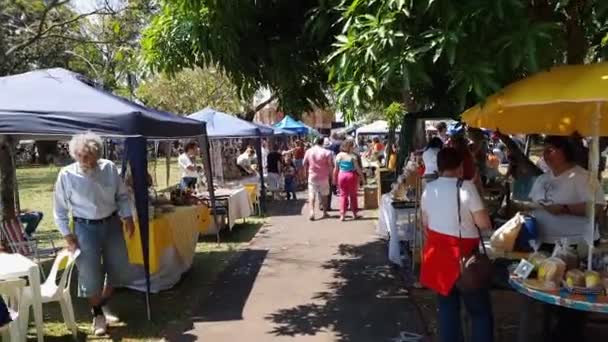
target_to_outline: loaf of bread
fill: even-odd
[[[566,283],[567,283],[569,287],[580,287],[585,286],[585,273],[579,269],[571,269],[573,270],[568,270],[566,273]]]
[[[559,288],[564,277],[566,270],[566,264],[561,258],[552,257],[548,258],[542,262],[539,268],[538,275],[538,279],[544,282],[546,288],[555,289]]]
[[[548,258],[548,255],[546,253],[542,252],[536,252],[534,253],[528,257],[528,261],[534,265],[537,270],[542,263],[544,261]]]
[[[595,288],[601,285],[601,278],[598,272],[594,271],[587,271],[584,273],[585,285],[588,288]]]

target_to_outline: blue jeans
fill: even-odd
[[[34,232],[43,218],[43,213],[34,211],[32,212],[20,213],[19,218],[24,227],[25,234],[30,238]]]
[[[193,189],[196,187],[197,179],[196,177],[183,177],[180,184],[181,189],[184,190],[189,189],[187,188]]]
[[[108,222],[96,224],[90,224],[76,221],[74,232],[77,238],[81,253],[76,260],[76,265],[78,270],[79,296],[88,298],[101,295],[105,283],[115,288],[124,286],[130,283],[129,264],[129,259],[120,218],[116,215]]]
[[[489,290],[486,289],[473,292],[461,293],[458,289],[454,287],[448,296],[438,295],[439,313],[439,331],[440,337],[439,341],[444,342],[454,342],[463,341],[460,312],[461,304],[461,298],[464,303],[467,314],[470,318],[472,325],[471,337],[470,342],[490,342],[494,341],[494,328],[493,315]]]

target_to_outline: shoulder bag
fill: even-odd
[[[459,258],[461,273],[456,285],[459,290],[463,292],[469,292],[481,289],[490,288],[493,274],[493,266],[492,262],[488,256],[479,227],[475,225],[478,233],[481,246],[481,250],[478,246],[474,251],[472,255],[467,257],[462,255],[462,237],[461,230],[462,226],[461,209],[460,190],[462,186],[463,180],[459,178],[457,185],[457,202],[459,233],[460,255]]]

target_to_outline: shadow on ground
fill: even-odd
[[[301,216],[303,207],[307,204],[305,199],[298,199],[296,200],[272,200],[267,203],[267,216]],[[300,197],[304,197],[300,192]]]
[[[280,310],[269,315],[266,319],[273,323],[274,329],[269,333],[275,336],[284,336],[313,335],[325,330],[331,330],[336,333],[337,341],[389,341],[398,337],[405,331],[421,334],[424,330],[415,307],[411,304],[397,274],[388,266],[384,254],[384,242],[377,241],[358,246],[348,245],[341,245],[334,258],[322,266],[333,271],[335,280],[328,284],[329,291],[316,293],[309,304]]]
[[[262,227],[263,227],[264,223],[258,218],[250,218],[236,226],[231,230],[224,229],[220,233],[220,243],[247,243],[251,241]],[[218,237],[214,234],[211,235],[205,235],[200,237],[199,240],[201,242],[216,242]]]

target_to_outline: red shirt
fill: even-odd
[[[296,147],[294,150],[294,159],[299,160],[303,159],[304,157],[305,151],[303,147]]]

